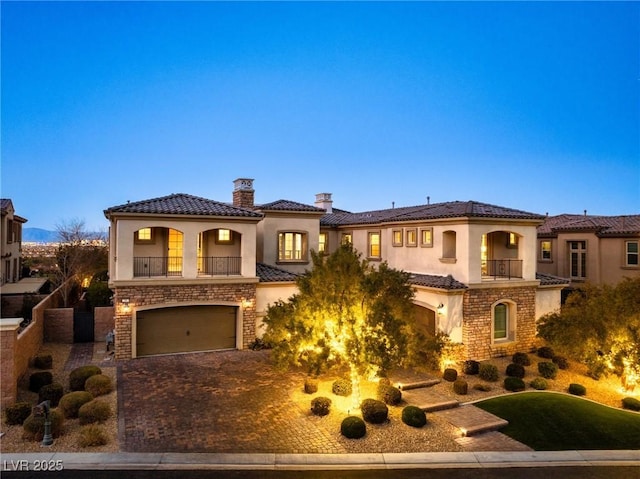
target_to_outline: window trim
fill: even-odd
[[[406,246],[409,247],[417,247],[418,245],[417,228],[406,228],[405,232],[406,236]],[[411,234],[413,237],[412,241],[411,238]]]
[[[544,239],[539,241],[539,260],[541,261],[548,262],[552,262],[553,260],[553,243],[551,239]],[[547,259],[544,255],[545,250],[543,246],[546,243],[550,244],[549,245],[548,252],[549,256]]]
[[[640,268],[640,241],[636,240],[625,240],[624,255],[624,267],[634,269]],[[628,247],[632,244],[635,244],[636,248],[636,252],[630,252]],[[630,255],[635,255],[636,260],[635,264],[630,263],[629,260]]]
[[[519,235],[516,233],[509,231],[507,231],[507,242],[506,247],[510,249],[517,249],[519,244]]]
[[[433,247],[433,229],[434,228],[431,227],[427,228],[420,228],[420,246],[423,247]],[[424,234],[429,231],[429,241],[427,242],[424,241]]]
[[[329,238],[329,234],[326,232],[321,232],[319,233],[318,244],[318,252],[321,254],[328,254]],[[324,238],[324,241],[321,240],[321,238]],[[323,246],[323,248],[320,247]]]
[[[214,240],[215,244],[224,245],[233,245],[235,240],[234,239],[234,232],[228,228],[217,228],[216,230],[215,228],[215,233]],[[229,233],[229,238],[228,240],[220,239],[220,232],[223,231],[228,231]]]
[[[402,229],[393,229],[392,232],[392,245],[395,247],[399,247],[403,246],[403,233]]]
[[[515,342],[517,333],[517,304],[511,300],[505,299],[500,299],[491,305],[491,340],[492,344],[502,344]],[[496,307],[501,305],[506,306],[506,312],[505,337],[495,338],[496,331],[495,327],[496,325]]]
[[[156,229],[153,227],[144,227],[139,229],[134,232],[134,238],[135,244],[145,244],[143,245],[155,244],[156,240]],[[142,230],[147,230],[147,228],[150,232],[150,239],[141,239],[139,236],[139,232]]]
[[[381,252],[382,244],[382,236],[380,230],[373,230],[367,232],[367,258],[371,260],[381,260],[382,256],[382,250]],[[372,244],[371,240],[373,236],[377,236],[378,240],[378,255],[372,255],[372,248],[373,244]]]
[[[568,270],[570,279],[577,281],[587,281],[587,262],[588,242],[585,240],[568,240]],[[572,256],[575,252],[577,256],[576,260],[577,262],[577,271],[578,275],[574,276],[573,273],[573,261]],[[580,244],[577,248],[573,248],[573,243]]]
[[[308,263],[308,232],[301,230],[282,230],[277,232],[277,263]],[[284,258],[282,253],[284,252],[282,242],[284,239],[286,234],[301,235],[301,245],[300,258],[294,258],[290,259]],[[291,250],[295,252],[295,249]]]
[[[349,244],[353,245],[353,232],[349,231],[350,232],[342,232],[341,235],[340,242],[341,240],[341,245]]]

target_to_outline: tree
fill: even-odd
[[[349,366],[355,391],[361,377],[367,377],[406,364],[417,354],[417,337],[413,325],[412,299],[415,293],[408,283],[408,274],[391,268],[385,262],[374,268],[347,244],[328,257],[312,252],[312,269],[301,276],[297,282],[299,291],[286,302],[280,301],[269,307],[265,321],[267,327],[264,340],[273,346],[272,356],[276,364],[284,367],[292,365],[305,367],[309,373],[318,374],[332,366],[340,364]]]
[[[560,311],[541,318],[537,334],[553,346],[561,348],[569,356],[586,364],[590,375],[596,378],[612,373],[620,377],[625,390],[633,390],[640,381],[640,278],[630,279],[626,278],[614,287],[606,285],[601,286],[587,285],[582,289],[571,294]]]

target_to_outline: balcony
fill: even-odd
[[[491,278],[495,280],[500,279],[519,279],[523,278],[523,260],[513,259],[495,259],[491,260],[486,260],[482,262],[482,273],[483,279]]]
[[[218,276],[241,275],[241,257],[198,257],[198,276]]]
[[[134,257],[133,270],[134,277],[173,277],[182,275],[182,257]]]

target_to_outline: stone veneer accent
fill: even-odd
[[[470,289],[465,292],[463,300],[464,313],[463,326],[463,341],[466,359],[482,360],[512,354],[518,351],[526,352],[535,347],[536,327],[535,313],[536,303],[536,286],[522,286],[524,287],[500,288],[488,288]],[[492,336],[492,305],[501,300],[508,300],[516,303],[517,311],[515,341],[494,344]]]
[[[119,304],[121,298],[129,298],[131,311],[125,313],[121,307],[116,307],[115,318],[116,342],[116,360],[126,360],[132,358],[132,326],[133,310],[138,307],[145,306],[177,306],[181,304],[200,303],[216,304],[218,302],[234,302],[240,304],[244,301],[250,301],[250,306],[243,307],[243,348],[247,347],[255,338],[256,306],[256,283],[236,283],[232,284],[170,285],[128,286],[115,288],[115,305]]]

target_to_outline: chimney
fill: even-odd
[[[233,205],[237,207],[246,208],[254,208],[254,198],[253,179],[239,178],[234,181],[233,200]]]
[[[331,193],[320,193],[316,195],[315,206],[319,208],[325,209],[327,214],[332,214],[332,202]]]

